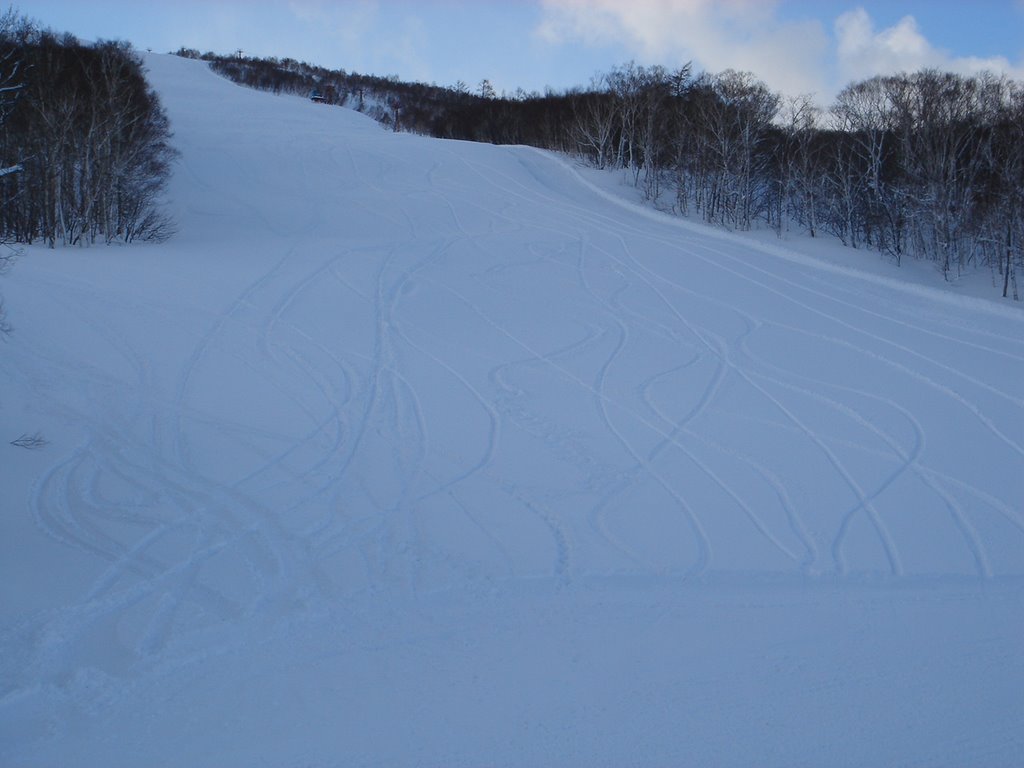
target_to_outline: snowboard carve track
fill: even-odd
[[[815,389],[789,384],[779,378],[764,377],[780,386],[795,391],[806,397],[826,404],[837,412],[849,417],[865,429],[874,434],[891,449],[901,463],[890,477],[876,488],[873,495],[878,496],[901,475],[909,470],[918,476],[926,486],[941,498],[962,535],[969,550],[979,575],[990,579],[994,574],[982,541],[977,531],[970,523],[962,507],[947,493],[936,484],[928,473],[921,468],[920,459],[925,447],[924,428],[908,409],[904,408],[891,398],[854,388],[817,380],[781,369],[769,360],[757,360],[761,365],[776,371],[783,376],[796,376]],[[909,452],[902,448],[896,439],[854,409],[820,392],[830,390],[842,393],[851,393],[863,398],[877,401],[896,411],[914,428],[915,444]],[[833,544],[834,559],[839,562],[842,542],[855,509],[844,517],[842,526]],[[750,356],[747,349],[742,350]]]
[[[725,271],[739,279],[748,282],[829,321],[834,321],[853,332],[854,337],[863,334],[882,347],[891,346],[926,364],[933,365],[948,374],[960,377],[1017,406],[1021,405],[1021,399],[950,366],[837,318],[779,291],[723,262],[740,264],[737,255],[698,241],[689,245],[688,256],[696,257],[716,270]],[[627,255],[640,270],[647,271],[630,254],[622,236],[627,233],[682,251],[683,247],[654,233],[643,231],[621,217],[608,217],[546,195],[543,199],[553,208],[558,208],[575,218],[588,221],[594,226],[603,229],[620,242]],[[838,341],[914,377],[950,397],[974,415],[984,428],[1017,453],[1021,454],[1021,446],[996,425],[985,415],[980,407],[949,386],[904,364],[845,340]],[[859,503],[850,513],[864,508],[884,547],[893,573],[898,574],[902,571],[895,545],[864,490],[860,488],[849,472],[836,465],[836,470],[858,497]],[[989,569],[981,541],[971,532],[972,528],[957,510],[944,501],[968,541],[979,572],[986,575]],[[860,311],[857,305],[837,299],[831,293],[814,289],[768,272],[763,267],[743,261],[743,270],[772,277],[796,288],[808,291],[822,301],[837,302],[847,308]],[[953,341],[1015,361],[1020,359],[1009,353],[958,339]],[[837,458],[818,437],[811,436],[806,429],[800,429],[818,445],[834,466]],[[655,272],[650,272],[651,277],[689,293],[688,289],[673,280]],[[1020,341],[1001,336],[992,336],[1012,346]],[[698,249],[714,254],[714,259],[698,255]],[[521,186],[519,182],[503,175],[512,185]],[[735,370],[753,385],[742,369]],[[662,297],[666,306],[672,307],[671,301]],[[904,327],[915,329],[913,325],[903,322]],[[717,353],[710,345],[705,344],[712,353]],[[806,329],[790,329],[807,333]],[[545,158],[544,162],[556,162]],[[701,333],[693,331],[699,338]]]

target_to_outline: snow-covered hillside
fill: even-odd
[[[165,101],[182,155],[170,191],[179,234],[165,245],[29,251],[1,285],[16,332],[0,350],[0,764],[7,766],[350,766],[1014,765],[1024,748],[1024,315],[1015,308],[852,273],[632,208],[594,187],[561,159],[531,149],[446,142],[387,132],[360,114],[234,87],[194,61],[150,55],[150,77]],[[36,451],[7,446],[6,440],[39,430],[49,443]]]

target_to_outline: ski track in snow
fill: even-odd
[[[1019,408],[1024,402],[1019,398],[979,380],[961,369],[946,365],[883,336],[869,332],[777,289],[765,282],[750,277],[749,272],[754,272],[811,294],[828,306],[835,304],[891,321],[890,317],[837,298],[832,294],[773,274],[761,266],[740,259],[735,253],[701,243],[683,245],[640,231],[635,225],[562,203],[555,198],[546,198],[549,203],[591,221],[594,227],[608,226],[608,232],[618,240],[628,260],[655,279],[687,293],[694,293],[672,279],[648,270],[633,259],[620,233],[628,229],[647,240],[657,240],[676,250],[686,250],[714,268],[726,271],[814,314],[841,325],[857,335],[867,335],[881,349],[891,347],[1006,400]],[[858,505],[848,512],[833,544],[834,559],[840,572],[847,570],[840,554],[843,537],[853,514],[862,509],[867,511],[884,546],[893,572],[899,574],[902,570],[896,547],[870,500],[880,494],[899,474],[917,460],[901,456],[904,465],[867,496],[823,441],[806,427],[766,391],[750,379],[746,371],[736,370],[739,374],[782,410],[792,422],[815,442],[860,500]],[[872,356],[939,390],[971,412],[986,429],[1021,456],[1021,445],[1010,437],[985,415],[981,407],[950,387],[916,369],[848,340],[814,333],[805,329],[773,324],[794,333],[809,334],[833,344],[846,345],[859,353]],[[978,570],[985,575],[992,575],[977,535],[959,512],[952,508],[952,512],[970,545]],[[898,325],[1019,362],[1021,358],[1003,350],[998,350],[900,321]],[[654,289],[659,297],[712,353],[719,354],[701,335],[701,331],[689,325],[660,291]],[[1015,345],[1019,341],[1010,337],[998,336],[999,340]],[[914,423],[919,439],[923,440],[920,424]],[[950,505],[948,497],[933,486],[934,490]],[[700,256],[701,251],[711,253],[714,258]],[[743,271],[728,265],[741,263]],[[758,325],[767,326],[765,321],[756,321]],[[805,395],[814,396],[814,392],[804,391]],[[873,431],[878,430],[865,422]]]
[[[596,193],[563,162],[534,150],[429,142],[264,98],[273,110],[317,120],[308,148],[274,148],[265,161],[280,174],[281,192],[254,193],[245,178],[231,183],[224,169],[243,167],[244,150],[225,145],[223,165],[209,168],[186,150],[175,190],[245,220],[238,276],[216,277],[229,287],[189,297],[187,310],[143,281],[138,297],[33,265],[42,252],[18,267],[13,282],[44,308],[59,305],[85,339],[82,353],[51,328],[24,345],[16,335],[2,370],[11,392],[27,392],[74,431],[46,447],[46,465],[25,481],[27,509],[54,551],[76,553],[80,597],[23,614],[0,634],[0,714],[36,697],[73,708],[90,697],[88,669],[134,682],[104,688],[100,710],[146,685],[269,641],[312,615],[343,613],[346,601],[569,588],[603,579],[694,582],[719,577],[856,584],[866,574],[896,584],[964,577],[991,584],[1024,574],[1024,321],[940,307],[893,287],[863,293],[847,280],[636,214]],[[173,62],[160,65],[184,145],[197,148],[224,126],[185,108]],[[151,267],[201,274],[204,256],[177,251]],[[67,720],[52,712],[44,731],[51,742],[72,737]],[[8,756],[29,756],[45,739],[28,734]],[[205,215],[181,203],[182,228],[201,227]],[[308,189],[310,199],[293,222],[291,196]],[[266,117],[248,93],[237,107]],[[217,80],[210,92],[235,93]]]

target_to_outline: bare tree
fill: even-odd
[[[21,76],[22,64],[21,59],[16,55],[17,49],[11,48],[0,55],[0,128],[2,128],[24,88],[24,83]],[[0,275],[5,274],[12,264],[18,252],[11,246],[5,233],[0,229]],[[24,166],[14,158],[5,158],[0,155],[0,178],[21,172]],[[4,36],[16,20],[11,9],[0,17],[0,37]],[[6,312],[2,296],[0,296],[0,336],[6,336],[12,329],[6,319]]]
[[[600,87],[602,81],[595,80],[590,91],[572,95],[572,119],[571,132],[577,149],[581,155],[591,159],[598,168],[606,168],[613,160],[613,142],[616,117],[616,108],[614,103]]]
[[[24,89],[24,83],[20,77],[21,61],[16,55],[16,49],[11,49],[0,55],[0,126],[4,122],[12,109],[18,97]],[[10,174],[20,172],[23,166],[12,158],[0,158],[0,178]],[[0,18],[0,29],[3,25],[3,20]]]
[[[778,146],[778,159],[776,184],[778,191],[777,225],[781,231],[784,219],[797,221],[813,238],[818,234],[821,202],[825,195],[823,180],[824,165],[822,156],[819,125],[821,111],[809,94],[787,99],[782,110],[781,123],[782,136]]]
[[[765,203],[763,172],[766,168],[766,156],[760,151],[779,107],[780,98],[749,73],[728,70],[716,76],[703,75],[697,82],[698,97],[695,102],[695,127],[698,138],[695,150],[699,179],[695,189],[698,207],[706,221],[724,224],[743,230],[748,229]]]
[[[905,175],[904,184],[913,216],[911,232],[916,252],[931,255],[941,263],[943,272],[948,278],[952,267],[962,270],[974,249],[976,238],[971,230],[980,203],[979,186],[988,153],[985,147],[991,137],[990,127],[999,104],[985,97],[994,95],[981,79],[925,69],[902,80],[895,103],[900,129],[901,157]]]
[[[986,209],[979,242],[995,272],[1000,278],[1002,296],[1019,300],[1018,270],[1024,267],[1024,85],[1001,79],[990,78],[987,83],[990,96],[995,92],[998,104],[990,140],[986,145],[988,166],[992,171]]]
[[[904,198],[894,170],[898,169],[896,128],[897,118],[894,103],[901,80],[877,77],[845,87],[830,110],[835,128],[849,141],[834,158],[844,166],[837,170],[841,183],[835,188],[854,197],[840,201],[848,219],[851,244],[856,244],[858,235],[870,245],[894,255],[898,263],[902,255],[905,221]]]

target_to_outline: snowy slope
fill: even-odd
[[[387,132],[358,113],[245,90],[213,76],[200,62],[151,55],[150,76],[166,102],[182,154],[170,192],[179,234],[160,246],[29,251],[2,284],[16,332],[0,351],[0,423],[5,440],[38,429],[50,443],[36,452],[4,446],[0,474],[0,765],[9,766],[1015,765],[1024,749],[1024,319],[1017,309],[857,274],[632,208],[595,187],[560,159],[531,149],[444,142]]]

